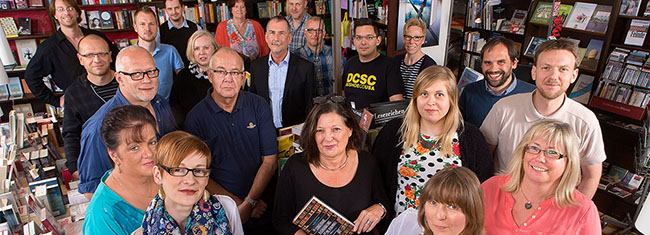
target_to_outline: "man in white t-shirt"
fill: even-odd
[[[498,172],[505,170],[514,150],[528,128],[541,119],[556,119],[570,124],[576,132],[580,144],[579,149],[580,153],[582,177],[577,189],[591,199],[597,189],[602,170],[602,163],[606,158],[600,125],[595,115],[588,109],[579,103],[568,98],[565,93],[570,85],[576,80],[578,73],[576,62],[578,51],[577,45],[570,41],[563,39],[550,40],[540,45],[536,51],[531,75],[536,84],[537,89],[530,93],[523,93],[504,98],[497,102],[491,110],[480,128],[484,135],[495,157],[496,168]]]

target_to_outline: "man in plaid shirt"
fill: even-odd
[[[289,52],[302,48],[305,43],[304,29],[307,19],[312,17],[306,11],[307,4],[307,0],[287,0],[286,4],[287,4],[288,13],[289,13],[286,19],[289,22],[290,30],[292,34],[292,39],[289,45]]]

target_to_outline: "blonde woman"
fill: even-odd
[[[385,125],[374,144],[373,153],[378,159],[383,176],[385,187],[396,213],[400,213],[409,208],[417,209],[420,205],[419,197],[425,182],[439,170],[447,167],[464,166],[475,172],[480,180],[485,180],[493,175],[493,162],[486,142],[480,131],[475,126],[463,122],[458,106],[456,79],[450,70],[444,67],[435,65],[424,70],[417,77],[414,88],[414,97],[410,102],[403,119],[395,119]]]
[[[413,97],[413,88],[417,75],[429,66],[436,65],[436,62],[430,57],[422,52],[422,45],[424,44],[426,36],[426,23],[414,16],[413,18],[409,19],[404,26],[403,40],[406,53],[396,56],[395,58],[400,64],[400,70],[404,84],[405,96],[406,99]]]
[[[486,210],[485,227],[488,234],[511,234],[516,233],[553,234],[557,233],[568,234],[601,234],[600,219],[595,204],[576,189],[577,184],[580,173],[580,158],[578,152],[578,140],[576,134],[568,124],[554,120],[542,120],[534,125],[527,131],[515,150],[504,175],[495,176],[486,181],[482,185]]]

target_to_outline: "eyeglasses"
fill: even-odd
[[[159,74],[159,69],[156,68],[151,70],[143,72],[139,72],[129,73],[120,71],[118,72],[128,76],[134,81],[139,81],[143,79],[144,79],[144,75],[146,74],[150,79],[157,78]]]
[[[60,12],[67,11],[65,10],[69,11],[73,11],[76,9],[72,7],[66,7],[68,8],[62,7],[58,7],[57,6],[56,11]]]
[[[313,103],[316,104],[322,104],[327,102],[330,101],[334,103],[340,104],[341,103],[345,103],[346,99],[344,96],[336,95],[329,95],[327,96],[321,96],[313,98]]]
[[[209,70],[217,76],[217,77],[222,78],[226,77],[226,75],[230,75],[232,77],[238,77],[244,74],[246,72],[234,71],[230,71],[230,72],[223,70],[219,70],[211,69]]]
[[[356,35],[352,38],[355,40],[359,41],[363,39],[368,40],[372,40],[378,37],[379,36],[372,35],[362,36]]]
[[[323,32],[325,30],[314,28],[309,28],[304,30],[306,31],[306,32],[311,34]]]
[[[88,59],[89,58],[95,58],[96,56],[101,58],[105,58],[106,57],[109,55],[109,52],[97,52],[99,53],[94,53],[78,54],[81,56]]]
[[[172,176],[179,177],[183,177],[185,176],[191,171],[194,177],[199,177],[204,178],[202,177],[207,177],[210,175],[211,169],[207,168],[196,168],[192,169],[180,167],[167,167],[160,164],[157,165],[166,171]]]
[[[425,36],[415,36],[405,35],[403,36],[406,42],[408,40],[420,41],[425,38],[423,37]]]
[[[525,150],[525,152],[532,154],[539,154],[540,152],[544,152],[544,156],[551,159],[558,160],[566,156],[554,150],[546,149],[548,150],[543,150],[536,146],[528,145],[526,145]]]

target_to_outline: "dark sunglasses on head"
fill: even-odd
[[[325,96],[322,96],[313,98],[313,103],[316,104],[320,104],[324,103],[328,101],[339,104],[341,103],[345,103],[346,100],[344,96],[336,95],[329,95]]]

